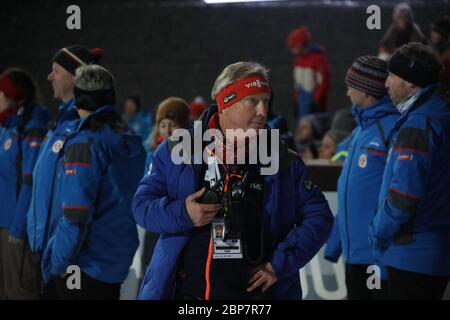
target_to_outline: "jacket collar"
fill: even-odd
[[[0,114],[0,126],[7,127],[11,126],[12,125],[17,122],[18,114],[18,108],[12,108],[7,110],[6,110],[1,113]]]
[[[59,112],[57,120],[58,125],[65,121],[70,120],[78,119],[79,117],[77,111],[75,107],[75,101],[76,100],[72,99],[66,103],[62,102],[59,106],[58,108]]]
[[[352,113],[358,125],[363,129],[371,125],[381,118],[387,115],[394,114],[398,114],[398,112],[394,106],[391,100],[387,95],[380,100],[376,103],[368,107],[362,108],[355,106],[352,107]]]
[[[110,105],[106,105],[96,110],[91,114],[84,118],[80,119],[76,126],[75,132],[78,132],[82,130],[88,122],[92,118],[101,114],[114,111],[114,106]]]

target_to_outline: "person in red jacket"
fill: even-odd
[[[305,26],[301,26],[290,33],[286,42],[292,53],[296,55],[293,68],[294,88],[294,99],[296,107],[296,116],[298,120],[304,115],[314,112],[323,112],[327,111],[327,99],[330,86],[330,67],[327,60],[324,47],[311,41],[311,35],[309,29]]]

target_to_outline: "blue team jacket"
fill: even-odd
[[[55,224],[54,220],[58,218],[50,216],[50,209],[55,197],[59,191],[55,186],[57,168],[57,164],[62,155],[63,146],[71,130],[70,124],[79,117],[74,104],[73,99],[66,103],[62,103],[59,107],[59,114],[57,120],[47,133],[40,151],[33,173],[33,179],[32,196],[27,216],[27,231],[30,247],[33,252],[41,253],[45,243],[48,241],[48,237],[51,233],[50,226]]]
[[[388,137],[400,114],[392,103],[389,97],[385,97],[375,104],[366,108],[353,107],[352,111],[358,125],[354,130],[349,142],[348,155],[346,159],[338,181],[338,212],[332,234],[327,244],[325,256],[328,260],[336,262],[342,253],[347,264],[372,264],[376,262],[369,244],[369,224],[376,212],[379,194],[388,151]]]
[[[285,163],[275,175],[265,176],[263,221],[264,231],[267,236],[271,255],[270,260],[279,280],[273,286],[275,299],[301,299],[301,287],[299,279],[299,271],[318,251],[328,238],[333,222],[333,218],[327,202],[319,189],[311,183],[308,173],[302,160],[296,155],[288,155],[280,150],[280,164]],[[199,183],[200,179],[201,165],[173,164],[167,139],[158,148],[154,154],[150,174],[145,176],[140,183],[132,205],[135,218],[138,224],[147,230],[160,234],[152,259],[143,281],[139,297],[141,299],[173,299],[178,258],[189,239],[189,233],[194,227],[186,211],[185,202],[186,197],[200,189]],[[208,120],[218,109],[213,105],[203,119],[203,131],[207,128]]]
[[[450,276],[450,169],[450,108],[444,91],[436,84],[421,90],[420,95],[413,105],[400,117],[392,132],[392,141],[380,191],[379,208],[370,226],[370,241],[375,254],[384,265],[402,270],[431,275]]]
[[[31,197],[32,181],[32,172],[35,165],[42,141],[45,135],[49,118],[48,111],[43,107],[39,105],[33,105],[29,119],[24,119],[24,113],[16,114],[9,117],[3,127],[0,127],[0,201],[2,208],[0,215],[0,227],[8,229],[10,234],[17,238],[23,239],[26,234],[26,216]]]
[[[64,157],[58,162],[56,186],[60,191],[51,209],[51,215],[60,217],[44,251],[42,262],[44,281],[48,281],[51,276],[65,273],[69,265],[77,265],[84,272],[93,278],[108,283],[120,283],[126,278],[138,244],[137,230],[131,210],[131,201],[142,175],[142,170],[145,160],[145,152],[142,146],[142,140],[121,119],[114,111],[113,106],[104,106],[89,116],[74,123],[75,128],[64,146]],[[109,116],[112,124],[97,120]]]

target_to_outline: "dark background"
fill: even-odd
[[[277,112],[286,116],[293,126],[291,93],[292,81],[292,57],[286,47],[286,37],[291,30],[302,24],[309,25],[314,40],[326,46],[332,70],[332,87],[330,97],[331,111],[349,105],[343,80],[346,70],[357,56],[365,54],[376,54],[379,40],[391,21],[392,10],[397,1],[327,1],[328,5],[321,1],[290,1],[259,4],[206,5],[200,0],[172,1],[117,1],[113,0],[95,1],[45,1],[3,1],[0,13],[0,33],[1,37],[0,70],[10,66],[20,66],[32,73],[41,91],[42,102],[54,110],[56,103],[46,79],[51,67],[50,59],[58,49],[67,45],[77,43],[93,47],[101,47],[106,51],[102,63],[115,75],[119,110],[126,95],[132,92],[142,93],[145,105],[153,108],[165,97],[175,95],[190,101],[197,95],[202,95],[210,100],[210,91],[216,77],[226,65],[241,60],[253,60],[263,63],[271,69],[271,83],[276,94],[275,104]],[[449,14],[449,1],[416,1],[411,3],[418,23],[428,37],[430,23],[445,13]],[[381,6],[382,30],[368,30],[366,26],[366,7],[374,2]],[[81,30],[67,30],[66,25],[66,9],[71,3],[81,7]]]

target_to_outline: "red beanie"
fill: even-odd
[[[288,37],[287,42],[289,48],[302,48],[308,45],[311,40],[311,35],[309,30],[306,26],[302,26],[292,31],[291,32]]]
[[[1,76],[0,77],[0,91],[2,91],[8,99],[9,98],[15,100],[21,99],[23,97],[23,93],[7,75],[3,75]]]
[[[196,98],[189,106],[190,111],[193,118],[199,118],[203,111],[207,109],[207,105],[203,98]]]

